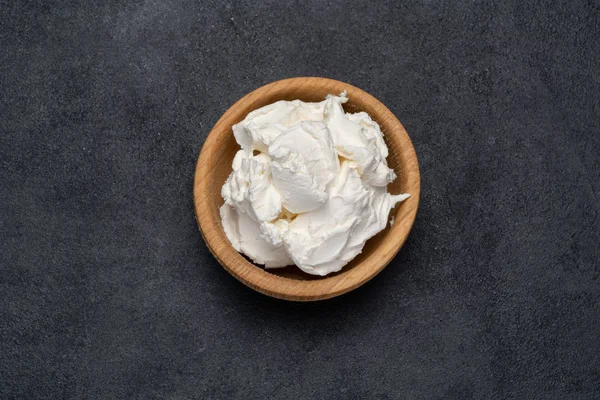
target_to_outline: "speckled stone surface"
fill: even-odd
[[[474,1],[344,2],[316,1],[281,2],[119,1],[96,2],[4,1],[0,14],[0,399],[598,399],[600,395],[600,13],[597,2]],[[211,127],[232,102],[265,83],[292,76],[324,76],[348,82],[373,94],[399,117],[415,143],[422,174],[422,199],[417,221],[407,243],[389,267],[366,286],[334,300],[311,304],[286,303],[257,294],[230,277],[210,255],[197,229],[193,214],[192,185],[196,158]]]

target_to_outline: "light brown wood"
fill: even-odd
[[[197,164],[194,183],[194,197],[196,216],[200,230],[209,249],[221,265],[236,278],[248,286],[267,295],[286,300],[301,301],[312,301],[334,297],[354,289],[368,281],[381,271],[399,251],[406,239],[416,217],[420,193],[420,175],[416,154],[410,138],[401,123],[384,105],[371,95],[351,85],[331,79],[310,77],[281,80],[264,86],[246,95],[225,112],[212,129],[201,151]],[[220,194],[221,188],[231,171],[232,160],[239,147],[235,141],[232,131],[232,125],[242,120],[251,111],[280,100],[322,101],[327,94],[338,94],[347,89],[349,101],[343,107],[350,112],[365,111],[381,126],[389,150],[388,163],[399,177],[387,187],[389,192],[395,194],[407,192],[412,195],[389,213],[395,218],[395,223],[368,241],[362,253],[353,260],[339,272],[323,277],[312,276],[304,273],[294,266],[272,270],[266,270],[250,262],[234,249],[226,237],[222,228],[218,209],[224,202]]]

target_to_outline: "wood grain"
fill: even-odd
[[[410,138],[401,123],[384,105],[371,95],[351,85],[331,79],[308,77],[282,80],[264,86],[246,95],[225,112],[212,129],[201,151],[197,164],[194,182],[194,198],[196,215],[199,227],[207,246],[218,261],[229,273],[248,286],[264,294],[285,300],[310,301],[325,299],[340,295],[358,287],[371,279],[385,267],[399,251],[406,239],[416,217],[420,193],[420,175],[416,154]],[[368,241],[362,253],[339,272],[325,277],[316,277],[304,273],[294,266],[272,270],[266,270],[250,262],[233,248],[226,237],[221,225],[219,208],[224,202],[220,194],[221,188],[231,171],[232,160],[239,147],[235,141],[232,131],[232,125],[242,120],[251,111],[280,100],[322,101],[327,94],[338,94],[344,90],[348,91],[349,102],[343,106],[349,112],[365,111],[381,126],[389,152],[388,163],[399,177],[387,187],[390,193],[410,193],[411,197],[397,206],[389,215],[395,217],[395,223]]]

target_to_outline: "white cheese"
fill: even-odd
[[[276,268],[294,264],[307,273],[322,276],[338,271],[361,252],[367,240],[385,228],[391,208],[397,203],[408,198],[408,194],[390,195],[385,187],[397,177],[387,165],[388,150],[379,126],[364,112],[352,114],[343,112],[342,104],[348,100],[344,92],[339,96],[329,96],[321,103],[307,103],[300,101],[280,101],[251,112],[243,121],[232,127],[236,140],[241,147],[233,161],[233,171],[221,190],[225,202],[220,211],[225,233],[235,249],[267,268]]]

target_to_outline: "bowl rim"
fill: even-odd
[[[311,301],[332,298],[353,290],[372,279],[388,265],[403,245],[415,221],[420,197],[420,175],[417,157],[411,140],[401,123],[389,109],[373,96],[354,86],[337,80],[319,77],[295,77],[272,82],[252,91],[233,104],[219,119],[209,133],[202,147],[196,166],[193,191],[195,213],[199,229],[209,250],[224,269],[248,287],[272,297],[295,301]],[[228,129],[231,133],[231,126],[245,118],[248,112],[259,107],[254,105],[255,100],[266,94],[298,92],[306,87],[329,93],[339,93],[345,89],[352,103],[367,111],[372,118],[378,122],[387,135],[397,135],[403,160],[415,165],[408,171],[399,171],[407,177],[407,184],[411,197],[405,201],[408,205],[402,217],[403,224],[393,224],[388,235],[391,239],[384,241],[377,249],[378,263],[363,263],[345,272],[313,280],[298,280],[273,274],[251,263],[235,250],[226,237],[222,228],[220,218],[215,218],[215,213],[208,210],[212,206],[209,194],[210,179],[204,179],[211,174],[212,148],[218,145],[218,140]],[[375,116],[368,110],[376,110]]]

